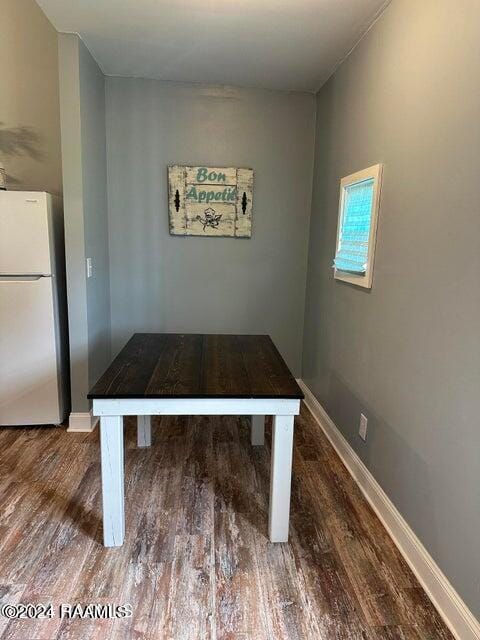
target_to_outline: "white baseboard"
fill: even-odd
[[[297,380],[305,395],[305,403],[371,506],[445,622],[457,640],[480,640],[480,624],[473,615],[405,520],[370,472],[346,440],[310,390],[302,380]]]
[[[67,430],[69,432],[82,432],[87,433],[93,431],[98,421],[98,417],[94,416],[91,411],[89,412],[71,412],[69,418],[69,426]]]

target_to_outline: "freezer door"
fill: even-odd
[[[59,390],[57,382],[57,362],[52,282],[52,277],[7,279],[0,276],[0,425],[49,424],[56,424],[60,423]]]
[[[51,218],[51,197],[45,192],[16,192],[0,191],[0,274],[48,274],[52,273],[51,260],[49,225]]]

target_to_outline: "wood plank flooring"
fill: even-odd
[[[134,617],[121,620],[62,620],[57,614],[52,620],[9,620],[0,616],[0,640],[214,640],[452,640],[452,637],[308,411],[304,407],[296,422],[290,544],[270,544],[267,538],[269,475],[269,448],[252,448],[249,442],[249,419],[228,417],[153,418],[154,445],[149,449],[136,449],[135,419],[126,420],[126,540],[122,548],[108,550],[102,546],[98,431],[92,435],[68,434],[61,428],[0,429],[0,602],[132,604]]]

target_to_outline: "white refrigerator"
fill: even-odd
[[[68,410],[69,385],[68,344],[64,250],[63,215],[59,200],[44,192],[0,191],[0,425],[15,425],[61,424]]]

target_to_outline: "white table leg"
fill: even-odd
[[[290,503],[294,421],[294,415],[284,416],[280,415],[273,418],[272,450],[271,457],[270,499],[269,514],[269,535],[271,542],[288,542]]]
[[[251,444],[254,446],[260,446],[264,445],[264,424],[265,420],[263,415],[251,415]]]
[[[151,447],[151,416],[145,415],[138,415],[137,418],[137,447]]]
[[[103,529],[104,545],[108,547],[121,546],[124,540],[125,527],[124,506],[124,457],[123,434],[123,416],[101,416],[100,421],[101,452],[102,495],[103,507]]]

